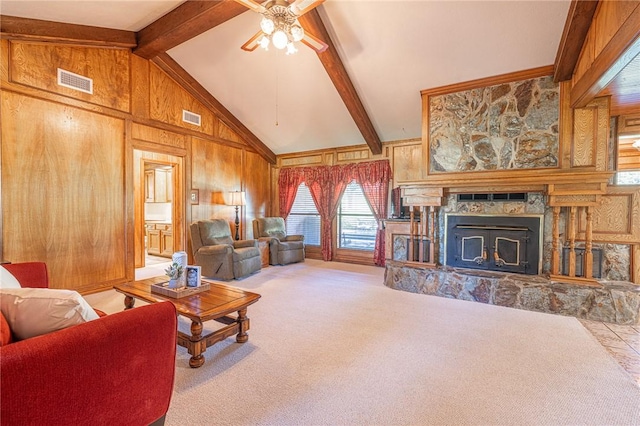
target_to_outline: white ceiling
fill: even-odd
[[[564,25],[570,0],[501,1],[375,0],[327,0],[318,10],[326,26],[378,135],[383,142],[421,137],[421,90],[536,67],[553,64]],[[276,154],[361,144],[365,142],[314,51],[301,44],[296,55],[287,56],[273,48],[267,51],[244,52],[239,47],[259,29],[260,16],[252,11],[247,12],[170,50],[170,55]],[[138,1],[134,0],[78,1],[1,1],[0,14],[137,31],[180,4],[180,1]]]

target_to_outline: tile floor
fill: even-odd
[[[586,329],[591,332],[594,336],[614,358],[635,380],[640,388],[640,325],[619,325],[594,321],[584,320],[580,320]]]

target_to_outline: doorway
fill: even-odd
[[[172,257],[174,251],[173,236],[173,198],[174,188],[173,177],[175,164],[159,163],[143,160],[144,180],[144,197],[143,212],[145,233],[144,238],[145,266],[165,262]]]
[[[136,276],[139,272],[138,269],[151,267],[160,270],[165,267],[167,263],[171,261],[173,253],[183,247],[182,229],[184,204],[181,200],[183,192],[181,183],[183,179],[182,165],[183,161],[181,157],[149,151],[134,149],[135,245],[135,260]]]

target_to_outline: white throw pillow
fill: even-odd
[[[0,289],[11,288],[21,288],[20,284],[13,274],[12,274],[2,266],[0,264]]]
[[[77,291],[70,290],[35,288],[0,289],[0,309],[7,321],[15,337],[21,340],[51,332],[99,318],[96,313]]]

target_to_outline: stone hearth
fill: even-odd
[[[627,325],[640,323],[640,286],[627,282],[608,281],[590,285],[554,282],[542,276],[503,273],[460,268],[440,267],[435,269],[411,265],[387,259],[384,283],[388,287],[399,290],[484,303],[507,307],[576,317],[578,318]]]

